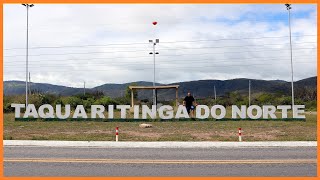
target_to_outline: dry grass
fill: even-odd
[[[119,138],[122,141],[238,141],[238,129],[240,126],[243,130],[243,141],[303,141],[316,140],[316,125],[317,121],[316,114],[306,114],[306,122],[300,121],[291,121],[287,122],[283,121],[205,121],[173,122],[152,122],[153,128],[140,128],[139,124],[143,122],[104,122],[82,121],[77,122],[73,121],[50,121],[46,122],[40,121],[23,122],[19,121],[14,121],[14,113],[4,114],[4,139],[27,140],[60,140],[111,141],[115,140],[115,127],[120,127]]]

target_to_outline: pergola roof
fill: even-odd
[[[169,85],[167,86],[130,86],[128,87],[132,90],[133,89],[166,89],[175,88],[179,88],[179,85]]]

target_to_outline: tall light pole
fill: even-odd
[[[154,66],[154,73],[153,88],[153,105],[156,105],[157,101],[156,96],[155,81],[155,58],[156,56],[154,55],[158,54],[159,54],[159,53],[155,51],[155,47],[158,42],[159,44],[159,39],[154,40],[156,41],[150,40],[148,41],[153,44],[153,52],[148,53],[151,54],[153,54]]]
[[[294,94],[293,79],[293,65],[292,50],[292,46],[291,31],[291,15],[290,10],[292,9],[291,4],[285,4],[287,11],[288,9],[288,14],[289,30],[290,43],[290,47],[291,63],[291,80],[292,96],[292,112],[294,115]]]
[[[26,96],[26,107],[28,104],[28,38],[29,34],[28,29],[28,20],[29,8],[33,7],[35,5],[31,4],[21,4],[26,7],[27,11],[27,28],[26,43],[26,92],[25,90]]]
[[[155,55],[160,53],[156,52],[155,51],[155,47],[158,42],[159,44],[159,39],[154,40],[156,41],[150,40],[149,39],[149,43],[152,43],[153,45],[153,52],[148,53],[151,54],[153,54],[154,64],[154,73],[153,88],[153,105],[156,105],[157,103],[157,98],[155,86]],[[152,22],[153,26],[156,26],[158,22],[157,21],[153,21],[155,22]]]

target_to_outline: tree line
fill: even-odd
[[[106,107],[109,105],[123,105],[130,104],[131,100],[131,90],[127,86],[123,97],[119,97],[113,98],[105,95],[102,91],[98,91],[90,92],[83,94],[79,94],[71,96],[63,96],[55,94],[42,93],[38,91],[33,91],[28,97],[28,104],[34,104],[36,108],[37,108],[44,104],[51,104],[54,108],[57,103],[62,105],[69,104],[73,110],[78,105],[83,105],[86,110],[90,111],[91,105],[102,105]],[[226,93],[222,96],[218,96],[217,98],[211,97],[196,99],[196,103],[199,104],[211,106],[217,104],[223,105],[225,107],[233,105],[249,105],[249,99],[247,94],[244,94],[236,91]],[[291,96],[278,93],[265,93],[261,92],[259,93],[255,93],[251,95],[251,105],[275,105],[273,106],[282,105],[291,105]],[[303,87],[295,89],[295,104],[305,105],[307,110],[315,111],[317,107],[317,100],[316,102],[317,93],[316,88]],[[25,104],[25,95],[5,95],[4,100],[3,109],[5,113],[13,112],[14,110],[11,106],[12,102],[13,103]],[[145,104],[150,105],[153,103],[147,99],[138,100],[138,95],[136,91],[134,91],[134,97],[136,100],[135,104],[138,105]],[[172,99],[172,101],[159,101],[159,103],[167,105],[175,105],[175,99]],[[182,104],[183,98],[179,99],[180,104]]]

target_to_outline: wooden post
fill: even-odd
[[[157,89],[155,87],[155,104],[157,108]]]
[[[176,107],[178,107],[178,88],[176,88]]]
[[[132,87],[131,89],[131,104],[132,106],[131,107],[135,106],[134,105],[134,95],[133,91],[134,91]]]

